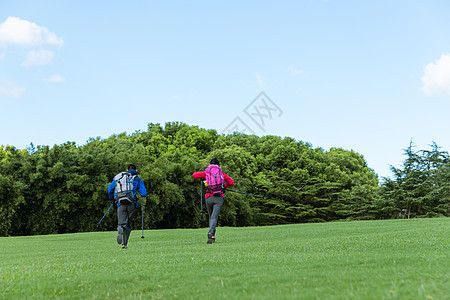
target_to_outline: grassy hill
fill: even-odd
[[[216,244],[206,245],[206,229],[151,230],[144,233],[145,238],[141,239],[141,231],[137,230],[132,233],[128,249],[123,251],[115,241],[116,232],[101,232],[57,235],[0,238],[0,299],[59,298],[84,299],[274,299],[447,299],[450,294],[449,269],[450,218],[347,222],[240,228],[218,227]]]

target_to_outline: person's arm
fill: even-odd
[[[224,178],[224,188],[228,188],[232,186],[233,184],[234,186],[234,180],[226,174],[224,173],[223,172]]]
[[[191,175],[195,178],[198,179],[202,179],[206,178],[206,174],[205,171],[201,171],[203,172],[195,172]]]
[[[108,194],[110,200],[111,198],[111,201],[114,197],[114,192],[116,185],[116,181],[115,183],[114,179],[108,187]]]
[[[137,190],[141,196],[142,197],[146,197],[147,195],[147,191],[144,183],[142,179],[139,178],[139,182],[138,185]]]

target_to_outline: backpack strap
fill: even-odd
[[[136,197],[137,191],[137,185],[135,188],[134,183],[134,182],[136,178],[140,178],[136,175],[132,175],[131,178],[131,180],[130,180],[133,184],[132,198],[134,199]],[[135,191],[136,189],[136,193]]]

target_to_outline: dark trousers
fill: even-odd
[[[123,229],[123,238],[122,243],[123,245],[127,245],[130,234],[132,230],[132,222],[134,218],[136,211],[136,207],[134,203],[133,203],[129,205],[120,205],[117,210],[118,223],[118,227],[122,227]]]
[[[210,232],[214,235],[215,235],[217,223],[218,223],[218,217],[220,213],[223,203],[224,200],[222,196],[210,196],[205,200],[209,216],[209,232]]]

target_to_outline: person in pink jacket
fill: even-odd
[[[205,197],[205,201],[207,208],[209,216],[209,227],[207,244],[212,244],[215,240],[215,234],[218,221],[218,217],[220,213],[224,200],[224,189],[230,187],[234,184],[234,180],[226,174],[222,172],[219,162],[218,158],[213,158],[210,162],[210,164],[205,171],[195,172],[191,175],[195,178],[200,179],[206,179],[205,185],[207,186],[207,189]]]

